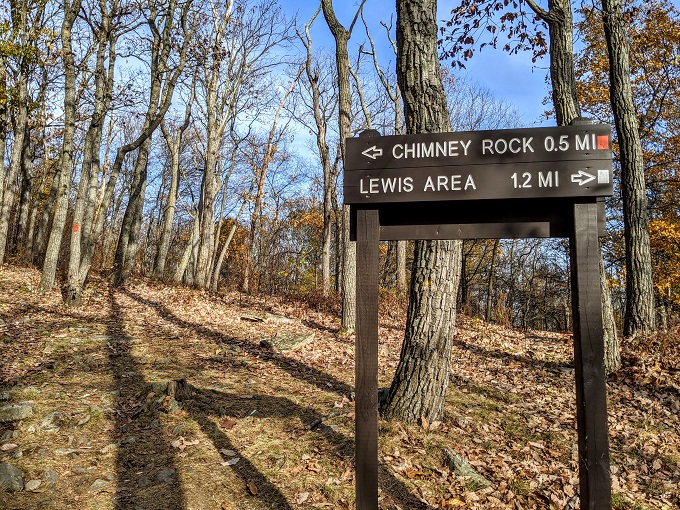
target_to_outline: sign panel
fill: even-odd
[[[612,195],[612,179],[611,127],[607,125],[578,125],[561,127],[389,136],[363,136],[347,140],[346,160],[344,182],[345,203],[358,204],[393,202],[563,197],[598,197]]]

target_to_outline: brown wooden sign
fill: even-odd
[[[563,197],[600,197],[612,195],[612,170],[611,127],[607,125],[579,125],[562,127],[389,136],[381,136],[375,131],[366,131],[358,138],[347,139],[344,185],[344,203],[357,204],[392,202],[412,202]]]
[[[459,134],[422,135],[411,137],[381,137],[375,131],[347,141],[346,200],[350,207],[357,250],[357,320],[355,360],[356,410],[356,510],[378,510],[378,277],[380,240],[417,239],[461,239],[507,237],[568,237],[570,241],[575,380],[580,484],[580,506],[582,510],[611,510],[611,478],[609,456],[605,371],[599,264],[600,250],[598,235],[604,221],[604,209],[597,197],[611,194],[611,130],[609,126],[578,125],[567,128],[547,128]],[[413,187],[424,180],[415,179],[415,171],[421,171],[425,177],[447,176],[449,189],[417,194],[403,189],[406,177],[413,176]],[[450,189],[456,186],[464,187],[466,179],[452,181],[450,175],[462,175],[466,172],[473,176],[475,183],[491,183],[494,179],[483,181],[478,176],[495,173],[495,178],[506,183],[478,196],[467,190]],[[369,181],[368,194],[361,191],[361,179],[388,179],[396,176],[401,179],[402,190],[374,192]],[[553,186],[524,186],[525,181],[512,175],[525,172],[531,175],[527,183],[548,183],[548,172],[554,172]],[[425,169],[404,165],[405,155],[419,155]],[[528,160],[530,149],[540,146],[546,150],[535,151],[544,161]],[[486,146],[498,152],[507,147],[507,161],[498,154],[484,154]],[[429,149],[431,142],[449,147],[445,156],[444,148]],[[443,151],[432,156],[422,157],[425,150]],[[549,137],[559,146],[562,141],[564,150],[556,151]],[[407,205],[410,197],[422,197]],[[540,187],[546,194],[533,194]],[[561,187],[566,178],[571,187]],[[379,162],[387,152],[393,155]],[[438,165],[447,171],[432,170]]]

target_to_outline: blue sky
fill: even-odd
[[[546,120],[543,113],[546,109],[542,102],[549,94],[546,78],[548,73],[548,62],[547,57],[532,64],[531,57],[528,53],[510,55],[502,51],[488,47],[481,51],[476,51],[474,58],[466,64],[468,75],[482,86],[490,90],[496,98],[505,100],[519,110],[526,128],[542,125],[554,125],[554,120],[550,119]],[[384,30],[378,22],[382,21],[389,22],[392,15],[396,23],[395,1],[375,0],[367,0],[364,9],[365,17],[371,26],[372,35],[377,45],[379,39],[384,40]],[[282,6],[291,15],[297,12],[302,25],[307,22],[319,4],[317,0],[280,0]],[[333,48],[333,40],[321,14],[315,23],[312,34],[315,47]],[[334,0],[334,7],[337,16],[344,25],[348,27],[359,3],[357,0]],[[449,17],[451,9],[459,4],[457,0],[439,1],[438,5],[440,21]],[[350,43],[358,45],[365,40],[363,26],[359,25]],[[390,56],[391,49],[386,46],[378,49],[386,58]],[[679,9],[680,0],[673,0],[668,3]],[[548,5],[543,0],[541,4]]]
[[[550,120],[546,121],[542,114],[546,107],[541,103],[548,94],[548,89],[545,81],[548,63],[545,59],[533,65],[529,54],[510,55],[500,50],[486,48],[480,52],[476,52],[474,59],[468,62],[466,71],[456,71],[466,73],[482,86],[488,89],[499,99],[503,99],[517,108],[522,116],[524,127],[555,124]],[[395,1],[367,0],[364,9],[364,15],[371,28],[373,38],[377,45],[382,41],[377,50],[383,59],[394,59],[387,44],[384,30],[380,25],[380,21],[389,22],[392,15],[393,25],[396,21]],[[297,13],[300,25],[305,25],[319,4],[314,0],[303,2],[291,0],[281,0],[281,4],[289,15]],[[312,28],[313,43],[315,47],[333,49],[334,41],[320,13]],[[334,7],[336,14],[345,27],[349,26],[359,4],[356,0],[334,0]],[[366,41],[363,27],[359,21],[350,43],[350,54],[356,51],[356,45]],[[439,2],[439,19],[445,19],[457,1]]]

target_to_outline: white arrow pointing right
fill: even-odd
[[[595,176],[586,172],[582,170],[578,170],[580,171],[576,174],[571,174],[571,181],[579,184],[580,187],[586,184],[595,179]]]

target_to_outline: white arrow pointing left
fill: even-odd
[[[383,150],[381,148],[377,148],[375,145],[363,151],[362,150],[362,154],[375,160],[377,156],[381,156],[383,154]]]

